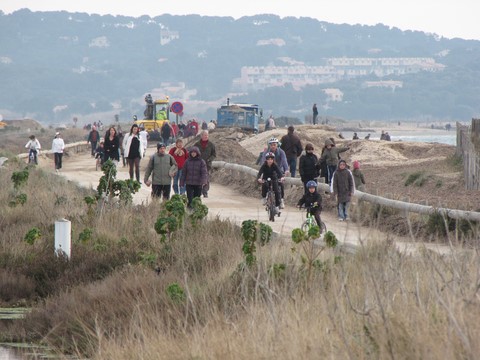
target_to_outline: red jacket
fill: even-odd
[[[185,162],[188,158],[188,153],[186,149],[184,148],[182,148],[183,152],[183,155],[176,155],[175,152],[177,149],[176,147],[172,147],[169,151],[169,153],[175,160],[177,164],[179,170],[183,168]]]

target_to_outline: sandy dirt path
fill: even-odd
[[[209,217],[214,218],[218,216],[223,219],[229,219],[239,225],[245,220],[253,219],[270,225],[277,236],[286,239],[290,239],[292,229],[300,227],[304,219],[304,212],[300,211],[294,207],[288,205],[283,209],[280,217],[276,217],[275,222],[269,222],[267,213],[261,204],[259,194],[249,194],[249,197],[236,193],[228,187],[214,183],[211,187],[208,198],[202,199],[209,209]],[[390,240],[395,241],[399,250],[409,253],[416,250],[420,246],[424,246],[442,253],[448,252],[449,248],[441,245],[412,243],[409,239],[390,234],[383,233],[373,228],[363,227],[351,222],[339,222],[335,213],[324,212],[321,219],[326,223],[327,229],[333,231],[342,245],[349,249],[360,246],[363,241],[374,239],[381,241]],[[81,186],[95,189],[102,172],[95,170],[95,161],[89,154],[85,153],[64,158],[63,168],[59,174],[69,180],[77,183]],[[139,204],[151,202],[150,193],[152,189],[143,185],[140,191],[134,195],[134,203]],[[117,179],[125,179],[129,178],[128,168],[119,165]],[[147,164],[147,159],[156,149],[150,147],[147,151],[147,156],[141,163],[141,179],[143,182],[144,169]],[[43,161],[45,167],[53,172],[53,167]]]

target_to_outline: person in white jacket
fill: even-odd
[[[38,140],[34,135],[30,135],[29,138],[30,139],[25,146],[25,148],[29,149],[29,163],[32,159],[34,163],[38,165],[38,157],[39,151],[41,148],[41,146]]]
[[[144,149],[139,134],[139,129],[137,124],[133,124],[131,128],[130,133],[125,136],[123,142],[124,156],[127,161],[129,167],[129,171],[130,179],[133,179],[134,173],[135,172],[136,181],[140,182],[140,168],[139,164],[144,155]]]
[[[55,168],[56,172],[60,172],[59,171],[62,167],[62,162],[63,154],[65,146],[64,141],[61,137],[61,133],[57,132],[54,139],[52,143],[52,153],[54,153]]]

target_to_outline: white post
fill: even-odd
[[[55,221],[55,254],[62,252],[70,259],[71,255],[71,222],[66,219],[62,219]]]

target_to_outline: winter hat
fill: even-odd
[[[353,163],[353,167],[354,169],[358,169],[360,168],[360,164],[359,161],[355,160]]]
[[[339,160],[338,165],[339,167],[341,163],[344,163],[346,166],[346,161],[342,159],[340,160]]]

